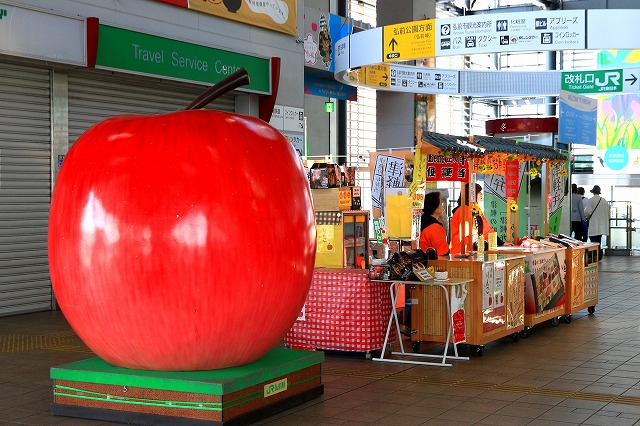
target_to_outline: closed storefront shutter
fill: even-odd
[[[51,132],[50,125],[50,70],[15,65],[0,64],[0,316],[51,309],[52,295],[48,269],[47,246],[47,227],[51,188],[50,179]]]
[[[201,94],[207,87],[201,86],[133,76],[114,75],[110,73],[95,71],[85,71],[69,74],[69,136],[70,144],[76,141],[79,136],[92,125],[104,119],[115,115],[128,114],[155,114],[175,111],[183,109]],[[224,95],[211,103],[205,108],[233,112],[235,108],[235,97],[231,95]]]

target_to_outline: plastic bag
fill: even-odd
[[[468,292],[465,284],[453,287],[450,301],[451,305],[453,333],[453,343],[461,343],[466,341],[466,329],[465,316],[464,303]]]

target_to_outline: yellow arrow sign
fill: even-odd
[[[383,54],[384,62],[415,59],[430,57],[435,56],[436,51],[435,46],[436,42],[435,25],[435,19],[424,20],[392,25],[383,27]]]
[[[383,87],[389,88],[390,66],[381,64],[379,65],[366,66],[366,84],[370,86]]]

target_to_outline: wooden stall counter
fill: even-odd
[[[483,356],[485,344],[498,339],[509,336],[517,340],[520,331],[524,330],[524,279],[525,273],[524,254],[488,254],[480,255],[476,254],[465,258],[441,257],[437,260],[429,261],[429,266],[434,266],[436,270],[443,270],[448,272],[450,278],[473,279],[467,286],[468,292],[463,303],[465,314],[465,342],[472,346],[477,355]],[[411,290],[412,306],[412,341],[414,351],[419,351],[420,342],[446,342],[448,326],[447,309],[442,292],[428,286],[417,286]]]
[[[551,319],[551,325],[558,325],[561,317],[565,314],[565,303],[567,295],[567,276],[566,259],[567,251],[566,247],[558,245],[558,247],[547,246],[543,247],[532,247],[506,246],[497,248],[495,253],[508,254],[519,254],[524,255],[524,268],[525,272],[524,279],[525,288],[524,297],[525,310],[524,321],[525,328],[520,335],[528,338],[529,329],[535,325]]]
[[[566,258],[567,270],[565,314],[565,322],[569,323],[571,320],[571,315],[583,309],[587,308],[589,313],[594,313],[596,304],[598,303],[598,249],[599,245],[595,243],[581,243],[583,244],[575,247],[567,248],[567,254]]]

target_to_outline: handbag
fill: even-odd
[[[589,216],[590,217],[586,217],[587,222],[593,214],[597,209],[599,205],[602,200],[601,196],[597,204],[596,205],[596,206],[592,212]]]

